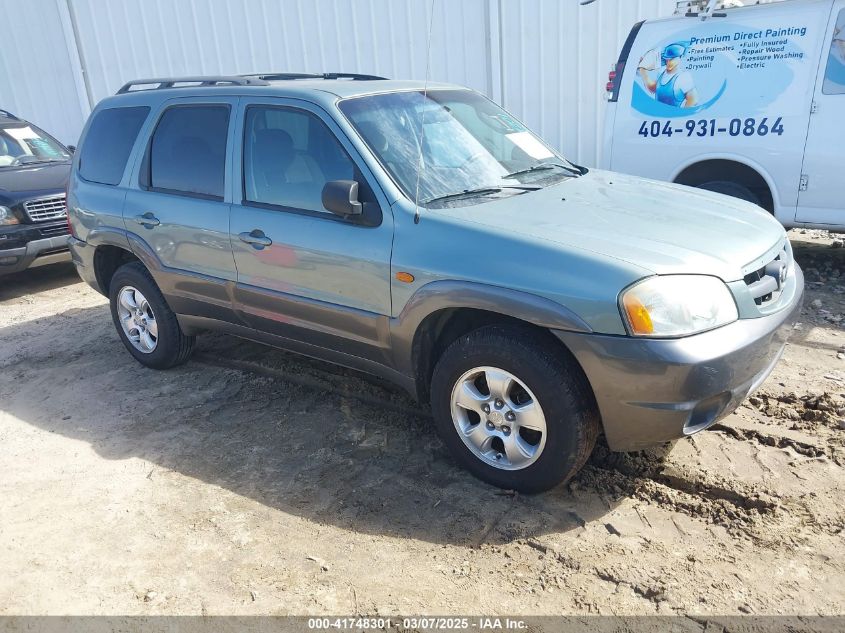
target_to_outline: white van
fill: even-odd
[[[845,231],[845,0],[784,0],[763,5],[721,9],[711,2],[703,10],[635,24],[607,83],[609,101],[605,125],[603,168],[704,188],[749,200],[769,210],[786,227],[800,226]]]

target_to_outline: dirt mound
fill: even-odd
[[[610,495],[632,497],[674,512],[680,512],[710,524],[721,525],[731,532],[752,533],[758,531],[762,517],[776,514],[779,507],[776,494],[757,485],[725,478],[716,473],[699,471],[691,473],[672,464],[668,459],[672,443],[663,447],[634,453],[613,453],[603,444],[598,445],[586,468],[576,479],[577,485],[604,491]]]
[[[777,393],[769,391],[760,391],[748,399],[748,404],[768,417],[790,421],[788,428],[795,430],[811,430],[821,425],[835,429],[840,429],[845,413],[845,402],[840,396],[826,392],[820,393],[810,393],[800,396],[794,392],[786,393]]]

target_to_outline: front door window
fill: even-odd
[[[244,135],[244,175],[245,201],[279,206],[291,209],[329,213],[322,205],[322,188],[329,180],[354,180],[355,172],[354,164],[326,124],[314,115],[305,111],[273,106],[252,106],[247,109]]]

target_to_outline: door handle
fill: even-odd
[[[244,242],[251,245],[258,250],[260,250],[272,244],[272,240],[268,237],[259,229],[255,229],[248,233],[243,232],[239,234],[239,239]]]
[[[152,212],[147,212],[143,214],[135,216],[135,221],[147,228],[151,228],[160,225],[160,220],[156,218]]]

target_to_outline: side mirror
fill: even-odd
[[[363,211],[363,207],[362,203],[358,201],[358,182],[351,180],[335,180],[326,183],[322,191],[322,203],[326,210],[344,217],[356,215],[361,215]]]
[[[74,154],[76,150],[77,149],[75,145],[68,145],[66,147],[70,153],[70,154]]]

